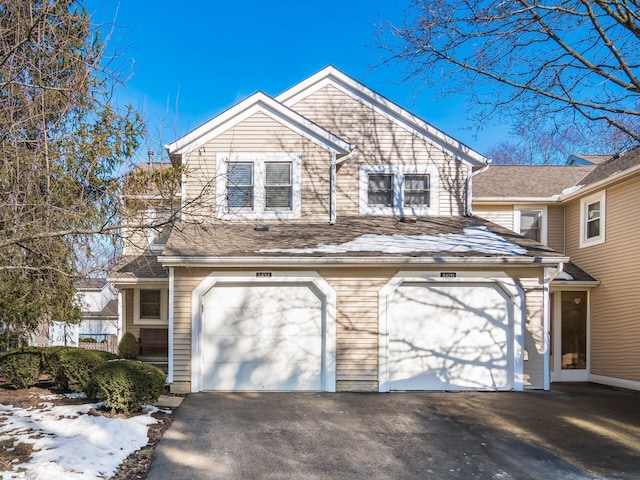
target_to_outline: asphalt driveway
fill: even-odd
[[[188,395],[174,415],[174,422],[162,440],[148,476],[148,480],[205,479],[467,479],[640,479],[640,393],[587,384],[555,385],[551,392],[497,393],[399,393],[387,394],[271,393],[201,393]]]

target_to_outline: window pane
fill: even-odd
[[[266,201],[265,205],[267,209],[277,210],[292,209],[292,190],[290,186],[265,186]]]
[[[266,163],[266,177],[265,184],[270,186],[271,185],[291,185],[291,163]]]
[[[161,294],[160,290],[140,290],[140,318],[160,318],[161,302]]]
[[[392,206],[392,192],[369,192],[368,199],[368,206]]]
[[[591,238],[598,237],[600,234],[600,222],[599,218],[594,220],[588,221],[587,226],[587,238]]]
[[[253,185],[253,163],[231,163],[228,165],[227,180],[227,185],[244,186]]]
[[[392,175],[369,175],[368,179],[369,183],[369,190],[390,190],[392,187]]]
[[[429,175],[405,175],[404,180],[404,206],[429,206]]]
[[[588,220],[597,219],[601,218],[600,217],[600,202],[596,202],[587,206],[588,215],[587,216]]]
[[[246,208],[253,209],[253,186],[243,187],[235,187],[227,186],[227,204],[228,208]]]

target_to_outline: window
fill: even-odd
[[[404,206],[409,207],[416,207],[429,206],[429,175],[424,175],[410,174],[404,176]]]
[[[301,156],[297,154],[284,154],[234,153],[234,154],[218,154],[218,179],[216,184],[219,191],[225,192],[218,204],[217,217],[252,218],[298,218],[301,214]]]
[[[437,191],[433,188],[437,185],[438,173],[437,168],[433,166],[406,167],[402,166],[360,166],[360,197],[359,201],[361,214],[370,215],[409,215],[413,216],[438,215]]]
[[[292,186],[291,163],[273,162],[267,162],[265,165],[266,178],[265,176],[265,208],[269,210],[291,210],[292,206]]]
[[[519,233],[525,237],[538,242],[542,241],[541,231],[542,229],[542,212],[538,210],[520,210],[520,224]]]
[[[585,247],[599,244],[605,242],[605,191],[601,193],[587,197],[581,200],[580,205],[580,222],[581,226],[580,247]]]
[[[254,206],[253,168],[253,163],[230,163],[227,172],[227,183],[226,187],[227,197],[227,204],[228,208],[233,209],[239,208],[253,210]]]
[[[152,227],[148,231],[149,246],[151,250],[162,250],[167,242],[173,227],[171,210],[156,210],[152,209],[148,211],[149,222]]]
[[[393,175],[389,174],[369,174],[368,179],[368,206],[377,206],[390,207],[392,206],[393,192]]]
[[[142,288],[134,290],[134,324],[158,324],[167,323],[168,319],[168,290],[163,288]]]

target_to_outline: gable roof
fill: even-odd
[[[488,159],[479,153],[430,124],[424,120],[372,90],[366,86],[332,66],[328,66],[275,97],[277,101],[294,108],[294,104],[328,85],[332,85],[348,95],[370,106],[378,113],[392,121],[409,129],[427,141],[449,151],[459,159],[474,166],[487,165]]]
[[[625,172],[635,167],[640,166],[640,146],[632,150],[611,156],[605,161],[598,164],[596,168],[580,182],[581,185],[588,186],[607,179],[619,173]]]
[[[291,222],[272,223],[259,229],[249,222],[221,222],[211,225],[182,225],[174,229],[159,260],[163,265],[239,265],[266,268],[271,266],[319,264],[340,265],[351,264],[370,265],[469,264],[516,264],[520,265],[551,264],[569,260],[562,255],[547,247],[478,217],[422,217],[409,220],[391,217],[339,217],[336,224]]]
[[[473,200],[524,199],[537,200],[548,200],[561,195],[563,191],[580,183],[582,179],[595,170],[596,166],[546,166],[524,165],[493,165],[473,178]]]
[[[170,156],[180,155],[191,152],[204,144],[257,112],[261,112],[297,132],[321,146],[339,155],[344,155],[352,151],[352,146],[340,138],[260,91],[254,94],[223,112],[194,130],[170,144],[165,146]]]
[[[566,163],[568,165],[577,165],[584,166],[593,165],[597,165],[604,162],[614,156],[610,154],[602,155],[578,154],[571,154]]]

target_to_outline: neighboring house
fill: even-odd
[[[471,214],[472,177],[487,167],[487,159],[419,118],[330,66],[275,97],[257,92],[168,146],[172,164],[185,169],[179,194],[171,198],[140,193],[140,213],[151,221],[177,198],[184,212],[170,235],[134,231],[109,279],[119,291],[124,330],[142,338],[164,331],[167,336],[168,381],[173,392],[212,390],[301,390],[352,391],[429,390],[517,390],[549,387],[549,290],[552,277],[568,260],[567,255]]]
[[[79,335],[80,339],[88,337],[95,338],[98,343],[112,336],[118,337],[120,332],[117,292],[113,286],[109,284],[105,278],[87,278],[75,282],[76,294],[82,313],[83,318],[79,328]]]
[[[640,225],[633,213],[640,203],[640,148],[618,155],[572,155],[565,166],[492,166],[473,179],[473,210],[476,214],[542,243],[571,258],[572,264],[564,264],[564,270],[551,283],[551,347],[550,356],[551,378],[557,381],[589,381],[640,390],[640,297],[637,292],[640,287],[640,250],[635,243],[640,233]]]

